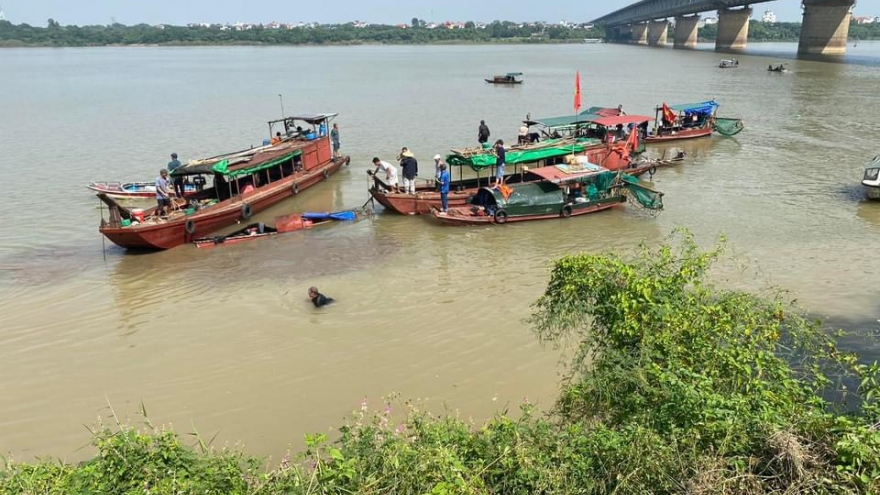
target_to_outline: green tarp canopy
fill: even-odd
[[[575,153],[581,153],[587,148],[601,144],[601,141],[593,139],[579,139],[573,144],[561,144],[557,146],[549,146],[532,149],[507,151],[506,156],[506,165],[537,162],[544,159],[562,156]],[[496,162],[496,156],[488,149],[487,152],[468,157],[458,154],[448,155],[446,160],[448,164],[461,166],[468,165],[475,171],[494,166]],[[543,144],[548,144],[562,140],[546,140]]]
[[[270,168],[280,164],[302,154],[302,150],[300,149],[284,155],[273,160],[257,164],[251,167],[237,168],[230,171],[228,160],[223,160],[215,164],[212,168],[213,172],[221,174],[226,177],[233,178],[252,174],[255,172]]]

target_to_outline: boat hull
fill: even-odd
[[[866,198],[872,200],[880,200],[880,186],[863,184],[863,190],[864,188]]]
[[[320,182],[349,162],[348,157],[342,157],[336,160],[332,160],[307,171],[301,171],[248,193],[221,202],[204,209],[192,215],[182,216],[161,224],[147,224],[125,227],[112,227],[104,222],[99,230],[108,240],[121,247],[128,249],[157,250],[169,249],[187,243],[242,220],[248,220],[243,216],[246,204],[253,215]],[[187,223],[191,221],[191,231],[187,232]]]
[[[530,214],[514,216],[508,216],[504,222],[497,222],[494,216],[477,214],[480,210],[474,210],[475,207],[464,206],[455,208],[450,208],[446,214],[436,209],[432,210],[432,216],[444,224],[449,225],[473,225],[502,224],[537,220],[560,219],[568,218],[559,213],[547,214]],[[573,203],[566,205],[560,204],[560,213],[565,205],[571,207],[571,217],[607,210],[626,202],[626,198],[622,196],[613,196],[591,203]]]
[[[711,127],[702,127],[704,128],[688,129],[677,131],[673,134],[655,135],[649,136],[644,139],[645,144],[659,143],[680,140],[691,139],[711,136],[712,132]]]

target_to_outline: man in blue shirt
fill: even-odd
[[[173,183],[175,194],[178,198],[183,198],[184,194],[184,178],[181,176],[175,176],[173,179]],[[181,162],[178,159],[177,153],[171,153],[171,161],[167,164],[167,169],[172,173],[181,166]]]
[[[450,188],[450,175],[447,169],[447,165],[441,162],[439,166],[440,168],[440,176],[439,180],[440,184],[440,192],[442,209],[442,213],[446,213],[448,209],[448,195]]]
[[[171,207],[170,194],[168,188],[168,172],[166,169],[162,169],[159,176],[155,182],[157,206],[156,213],[157,216],[167,216]]]

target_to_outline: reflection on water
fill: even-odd
[[[621,45],[257,48],[1,50],[0,65],[11,68],[0,82],[0,112],[18,117],[0,121],[1,170],[8,181],[4,199],[27,209],[0,210],[0,310],[5,318],[0,334],[0,450],[25,457],[42,454],[81,459],[89,437],[80,426],[105,413],[108,400],[121,415],[131,417],[143,400],[153,420],[220,434],[220,441],[243,440],[251,453],[279,454],[309,431],[326,431],[365,396],[376,398],[394,391],[481,418],[526,396],[547,405],[556,391],[558,353],[538,347],[523,320],[546,284],[551,259],[575,252],[624,252],[642,242],[657,244],[677,226],[686,226],[706,245],[725,232],[737,257],[752,262],[756,276],[743,276],[732,283],[752,290],[773,283],[793,290],[810,311],[849,322],[869,335],[878,317],[871,260],[878,247],[880,209],[862,200],[858,185],[865,161],[876,153],[879,70],[874,66],[793,61],[788,74],[766,74],[768,58],[755,55],[752,47],[735,71],[718,71],[716,52],[653,50]],[[432,174],[432,155],[475,143],[478,122],[485,118],[495,138],[514,140],[523,115],[568,115],[575,68],[581,71],[585,105],[624,105],[628,112],[650,115],[657,104],[717,99],[721,116],[744,118],[747,129],[734,138],[713,137],[649,147],[650,158],[686,151],[686,160],[651,177],[654,187],[666,193],[664,213],[654,217],[630,205],[574,219],[472,228],[444,227],[430,219],[380,212],[371,217],[209,250],[187,246],[161,253],[130,255],[108,243],[103,251],[97,228],[101,212],[83,184],[96,180],[150,180],[173,150],[185,159],[262,142],[265,121],[277,116],[277,93],[303,112],[338,111],[343,151],[352,155],[351,165],[317,186],[254,217],[271,225],[277,215],[306,211],[333,211],[365,205],[371,157],[393,158],[402,145],[415,151],[424,179]],[[628,71],[604,71],[623,60],[655,75],[674,67],[682,83],[656,88]],[[527,82],[511,89],[482,82],[488,74],[507,72],[514,57]],[[306,300],[310,284],[339,301],[318,311]],[[45,131],[38,115],[53,116],[53,140],[34,140]],[[865,339],[849,343],[876,359],[876,346]],[[308,78],[301,77],[302,66],[323,67]],[[38,156],[52,158],[39,166],[22,167]],[[293,57],[296,66],[276,63]]]

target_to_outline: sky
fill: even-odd
[[[64,25],[108,24],[113,21],[128,25],[141,23],[183,25],[189,23],[268,23],[274,21],[285,23],[307,22],[342,23],[356,20],[386,24],[409,23],[413,17],[435,22],[467,20],[489,22],[496,20],[557,22],[561,20],[586,22],[635,2],[634,0],[555,0],[542,2],[533,0],[344,0],[308,1],[263,0],[0,0],[0,6],[9,22],[44,26],[50,17]],[[800,0],[779,0],[753,5],[753,18],[759,18],[765,9],[773,10],[780,21],[801,21]],[[880,16],[880,0],[858,0],[854,14],[858,16]],[[708,12],[703,17],[716,15]]]

